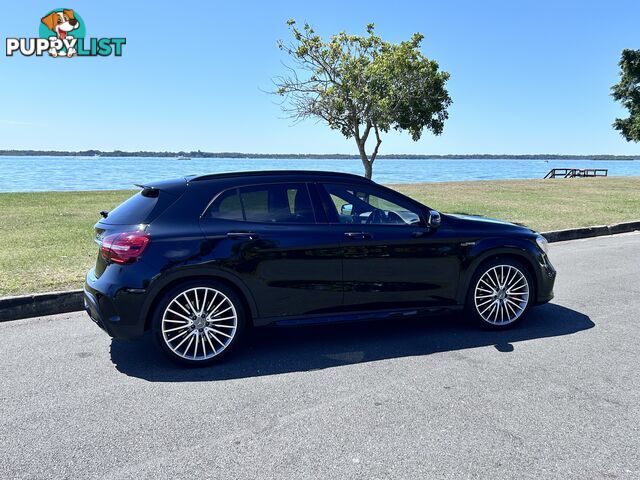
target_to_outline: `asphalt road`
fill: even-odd
[[[157,354],[148,338],[140,342],[112,341],[81,313],[0,323],[0,478],[279,478],[367,478],[640,478],[640,233],[553,244],[550,255],[559,272],[555,301],[533,310],[527,321],[509,332],[480,332],[469,329],[460,318],[449,317],[410,321],[263,331],[255,334],[244,349],[219,366],[195,371],[174,367]]]

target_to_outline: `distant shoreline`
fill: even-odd
[[[271,159],[360,159],[359,155],[341,154],[268,154],[233,152],[207,152],[197,151],[163,152],[141,151],[136,152],[91,150],[79,151],[0,150],[0,156],[33,156],[56,157],[143,157],[166,158],[214,158]],[[504,160],[640,160],[640,155],[571,155],[549,154],[523,154],[519,155],[507,154],[466,154],[444,155],[398,154],[378,155],[378,159],[395,159],[400,160],[415,159],[438,160],[483,160],[487,159]]]

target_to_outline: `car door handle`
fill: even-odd
[[[364,232],[347,232],[344,234],[347,238],[352,239],[371,239],[372,235],[368,233]]]
[[[260,236],[257,233],[253,232],[229,232],[226,234],[228,238],[235,239],[241,239],[245,238],[251,240],[256,239]]]

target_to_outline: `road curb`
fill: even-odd
[[[595,226],[571,229],[560,230],[547,232],[543,232],[542,235],[550,242],[555,242],[580,239],[586,238],[624,233],[640,230],[640,221],[636,221],[632,222],[626,222],[609,225]]]
[[[53,292],[0,298],[0,322],[78,311],[84,310],[83,295],[83,290]],[[595,226],[546,232],[542,233],[549,242],[556,242],[624,233],[640,230],[640,221],[600,226]]]
[[[0,298],[0,322],[15,320],[26,318],[57,314],[83,310],[83,290],[73,290],[69,291],[50,292],[44,293]]]

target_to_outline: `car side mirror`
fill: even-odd
[[[343,204],[341,207],[340,212],[341,214],[346,215],[351,215],[353,210],[353,205],[351,204]]]
[[[432,229],[435,229],[439,227],[441,223],[441,215],[438,211],[434,210],[430,210],[427,214],[427,226]]]

